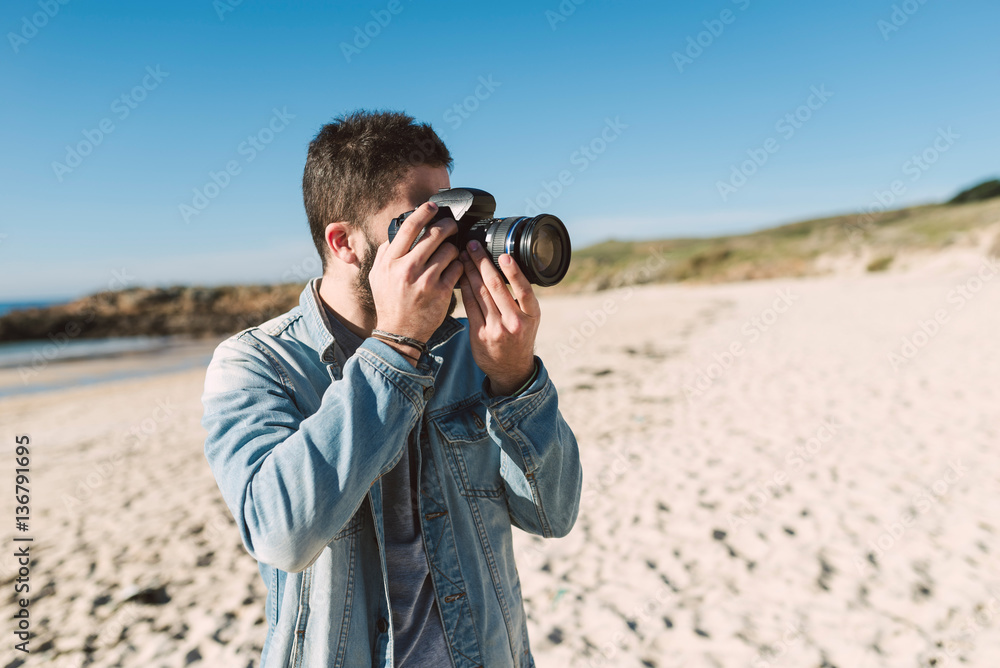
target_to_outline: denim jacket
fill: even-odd
[[[318,297],[318,279],[313,279],[301,293],[299,305],[283,315],[233,336],[218,346],[207,371],[204,396],[205,455],[249,554],[256,559],[266,588],[267,633],[261,659],[261,667],[392,667],[394,659],[383,541],[383,509],[380,479],[400,460],[410,432],[418,445],[419,520],[446,639],[455,667],[533,667],[512,540],[512,525],[547,538],[567,535],[578,514],[582,474],[576,439],[559,412],[556,390],[539,358],[537,378],[517,397],[491,397],[485,377],[473,359],[464,321],[448,316],[432,337],[416,368],[385,342],[369,337],[348,361],[335,343]]]

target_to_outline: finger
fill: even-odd
[[[388,255],[390,259],[398,258],[407,253],[421,231],[437,212],[438,206],[430,201],[419,207],[402,222],[396,235],[390,244],[388,251]]]
[[[451,217],[436,222],[426,227],[424,232],[410,252],[414,263],[419,264],[428,263],[430,258],[440,249],[451,245],[457,251],[455,244],[444,244],[446,239],[457,232],[458,228],[457,224]]]
[[[517,264],[509,254],[502,254],[499,259],[499,263],[510,284],[513,296],[521,310],[530,317],[536,318],[540,316],[540,307],[530,283]]]
[[[454,259],[447,267],[441,276],[441,282],[452,290],[458,287],[458,282],[464,271],[464,266],[460,260]]]
[[[463,300],[463,304],[470,324],[473,331],[481,329],[485,326],[485,319],[473,290],[467,276],[463,275],[459,280],[459,284]]]
[[[500,316],[499,312],[488,289],[485,285],[482,277],[478,269],[470,255],[466,250],[459,254],[465,269],[464,277],[470,284],[471,289],[476,301],[479,306],[484,318],[496,318]]]
[[[434,253],[427,262],[422,272],[428,273],[429,277],[435,280],[440,280],[443,274],[449,267],[452,262],[457,260],[459,253],[457,247],[453,244],[447,243],[441,245]],[[455,286],[453,281],[452,286]]]
[[[385,241],[377,247],[375,256],[372,262],[372,271],[380,270],[389,246],[389,242]]]
[[[473,241],[469,243],[469,253],[478,269],[494,303],[501,313],[505,315],[513,315],[519,313],[520,309],[509,292],[501,274],[494,266],[491,259],[477,242]]]

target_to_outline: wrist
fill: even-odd
[[[425,342],[393,331],[388,331],[377,328],[371,331],[372,337],[382,341],[394,349],[409,360],[414,367],[416,367],[420,358],[427,349]]]
[[[496,379],[492,377],[489,378],[489,385],[490,393],[496,396],[513,396],[521,393],[528,388],[537,377],[538,369],[537,363],[533,356],[530,368],[527,373],[523,373],[510,379]]]
[[[387,341],[382,341],[401,355],[415,368],[419,361],[420,352],[413,348],[404,344]]]
[[[418,365],[421,355],[421,351],[412,346],[375,335],[370,336],[391,348],[403,357],[414,368]]]

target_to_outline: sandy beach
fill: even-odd
[[[586,476],[579,520],[568,538],[547,541],[514,531],[532,646],[538,666],[692,667],[773,666],[820,668],[995,666],[1000,658],[1000,284],[999,267],[971,253],[924,271],[694,287],[652,286],[544,299],[538,350],[560,392],[561,409],[578,437]],[[32,654],[12,649],[14,503],[11,493],[3,495],[2,613],[5,621],[0,666],[21,666],[256,666],[264,635],[264,592],[254,560],[246,554],[203,455],[200,396],[205,372],[197,369],[0,399],[0,425],[6,489],[12,489],[14,434],[31,434]]]

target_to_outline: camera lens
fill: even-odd
[[[562,246],[561,241],[551,226],[544,226],[539,229],[530,243],[531,247],[530,255],[535,271],[542,275],[551,275],[561,262],[562,254]]]
[[[547,214],[534,217],[514,217],[482,221],[483,245],[488,249],[495,265],[503,253],[510,254],[531,283],[545,287],[554,285],[563,279],[569,267],[571,251],[569,235],[564,225],[557,217]]]

